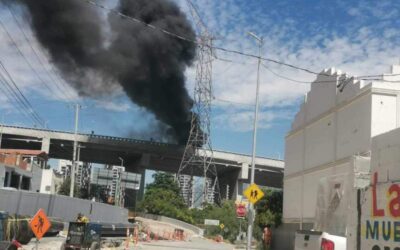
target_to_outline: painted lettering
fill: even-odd
[[[392,224],[395,224],[393,225],[394,237],[394,241],[396,242],[400,242],[400,222],[396,221]]]
[[[389,204],[389,208],[390,214],[394,217],[400,217],[400,186],[396,184],[392,184],[394,185],[391,185],[388,191],[390,197],[392,197],[393,193],[395,195],[391,200]]]
[[[377,245],[374,245],[371,250],[381,250],[381,247]],[[385,246],[384,245],[383,250],[391,250],[391,248],[387,246]],[[400,247],[396,247],[392,250],[400,250]]]
[[[366,222],[367,233],[366,231],[366,238],[368,239],[370,238],[375,240],[379,240],[379,223],[378,221],[374,221],[373,223],[373,227],[372,228],[371,223],[368,219]]]
[[[385,216],[385,214],[384,209],[378,209],[377,202],[377,188],[378,174],[379,173],[375,172],[373,177],[372,194],[373,212],[373,216],[376,217],[381,217]]]
[[[383,221],[382,224],[382,235],[384,240],[386,241],[390,240],[391,232],[391,221],[386,221],[388,222]]]

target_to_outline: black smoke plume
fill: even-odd
[[[121,87],[133,102],[153,113],[157,119],[170,127],[168,133],[173,135],[177,142],[184,144],[187,140],[190,128],[191,110],[193,102],[186,90],[184,72],[186,68],[192,64],[195,56],[195,45],[164,34],[159,31],[148,28],[141,24],[111,13],[107,16],[102,15],[100,10],[83,0],[19,0],[7,2],[16,2],[25,6],[30,16],[32,29],[39,42],[49,53],[50,58],[60,71],[65,79],[69,83],[77,90],[80,95],[98,98],[109,94]],[[116,8],[121,13],[194,40],[195,34],[186,17],[175,4],[168,0],[120,0]]]

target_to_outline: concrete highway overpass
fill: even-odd
[[[143,173],[145,169],[164,171],[175,173],[178,171],[184,147],[180,145],[118,137],[106,136],[91,134],[78,134],[76,138],[80,146],[80,160],[86,162],[117,165],[121,164],[119,157],[124,158],[124,164],[127,170],[132,172]],[[72,159],[73,143],[75,135],[70,132],[11,126],[0,126],[2,148],[26,149],[38,149],[47,152],[51,158],[60,159]],[[251,157],[247,155],[214,150],[214,161],[217,167],[221,193],[225,197],[226,193],[226,189],[229,185],[229,194],[230,198],[234,198],[239,194],[241,194],[245,183],[249,183],[250,173]],[[255,181],[258,185],[276,188],[282,188],[284,164],[284,161],[260,157],[256,157],[256,168]],[[211,152],[205,152],[207,155]]]

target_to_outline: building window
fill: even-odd
[[[4,185],[2,186],[7,187],[8,187],[9,177],[10,179],[9,172],[5,172]]]

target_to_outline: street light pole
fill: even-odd
[[[250,183],[254,185],[255,167],[256,146],[257,140],[257,125],[258,121],[259,101],[259,94],[260,76],[261,54],[262,52],[263,38],[258,37],[258,36],[251,32],[247,33],[258,41],[259,48],[258,67],[257,72],[256,99],[255,110],[254,114],[253,135],[252,158]],[[251,244],[253,231],[253,227],[255,216],[255,211],[254,207],[252,203],[250,203],[249,212],[248,232],[247,237],[247,245],[246,249],[249,250],[251,249]]]
[[[124,165],[124,159],[122,157],[118,157],[121,162],[121,167],[125,166]]]
[[[0,148],[1,150],[2,142],[3,131],[4,125],[4,115],[2,115],[1,118],[1,122],[0,137]]]
[[[80,106],[79,104],[75,104],[75,124],[74,137],[73,152],[73,156],[71,169],[71,173],[70,180],[71,180],[70,187],[70,197],[73,197],[74,195],[75,174],[75,169],[77,154],[77,139],[79,120],[79,112]]]

